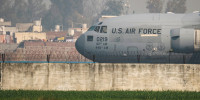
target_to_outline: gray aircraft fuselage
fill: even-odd
[[[165,56],[170,53],[183,54],[192,54],[196,52],[200,51],[200,32],[198,31],[200,28],[200,13],[192,13],[188,14],[138,14],[122,16],[113,18],[107,19],[101,22],[99,22],[94,25],[85,33],[80,36],[76,42],[76,48],[78,52],[87,58],[99,62],[137,62],[138,56],[142,56],[143,61],[146,62],[157,59],[156,63],[157,62],[165,62]],[[133,57],[137,56],[137,58]]]

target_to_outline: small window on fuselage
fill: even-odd
[[[107,26],[102,26],[100,32],[101,33],[107,33]]]
[[[93,39],[93,36],[87,36],[87,41],[91,41],[92,43]]]

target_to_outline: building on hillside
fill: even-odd
[[[31,28],[33,25],[33,23],[18,23],[17,22],[16,27],[19,33],[20,32],[28,32],[32,31],[32,28]]]
[[[33,22],[35,23],[34,24],[32,30],[34,32],[42,32],[43,30],[42,29],[41,20],[37,20]]]
[[[47,32],[46,37],[47,35],[47,41],[56,42],[75,42],[80,35],[84,33],[88,30],[87,25],[88,24],[82,24],[82,27],[80,28],[69,28],[68,31],[62,31],[62,27],[60,25],[56,25],[55,27],[55,31],[53,31]]]
[[[17,27],[5,27],[4,30],[4,35],[8,35],[13,36],[15,32],[17,32],[19,31],[15,28]]]
[[[87,24],[82,24],[81,28],[69,28],[68,31],[69,34],[67,35],[72,36],[74,35],[74,32],[81,32],[82,34],[86,32],[88,29]]]
[[[42,29],[41,20],[37,20],[32,23],[18,23],[17,22],[16,27],[19,32],[42,32]]]
[[[15,43],[19,43],[25,40],[41,40],[46,41],[46,33],[42,32],[43,31],[42,29],[41,20],[37,20],[32,23],[17,23],[16,26],[18,30],[19,31],[15,33],[14,38]]]
[[[12,43],[13,41],[13,39],[14,33],[18,31],[16,28],[17,27],[11,27],[11,22],[7,21],[9,22],[5,22],[3,18],[0,18],[0,43]]]
[[[11,26],[11,22],[10,21],[6,22],[5,22],[3,18],[0,18],[0,26],[7,26],[5,27]]]
[[[64,31],[63,30],[63,25],[55,25],[55,30],[53,31],[58,32]]]
[[[40,32],[42,33],[32,32],[16,32],[15,35],[15,42],[18,43],[19,43],[25,40],[41,40],[46,41],[46,33]]]

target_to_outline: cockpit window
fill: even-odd
[[[102,25],[103,22],[101,22],[97,25]]]
[[[93,31],[94,30],[96,26],[92,26],[87,30],[89,31]]]
[[[94,31],[98,33],[100,30],[100,33],[107,33],[107,26],[92,26],[87,30],[90,31]]]
[[[101,29],[100,33],[107,33],[107,26],[102,26]]]
[[[94,30],[95,31],[98,33],[100,29],[100,26],[96,26]]]

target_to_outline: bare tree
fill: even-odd
[[[33,21],[43,17],[44,16],[47,9],[46,10],[46,5],[44,4],[44,0],[28,0],[27,3],[27,18],[28,16],[30,20]]]
[[[11,8],[12,2],[12,0],[0,0],[0,18],[3,18],[7,20],[12,20],[10,19],[11,13],[12,12],[13,12]]]
[[[132,0],[84,0],[83,5],[83,9],[84,11],[83,15],[85,19],[85,22],[89,23],[87,24],[92,24],[96,22],[99,17],[103,14],[111,15],[115,15],[128,14],[130,10],[129,7],[130,9],[130,3],[128,3]],[[114,2],[115,2],[115,6],[112,6]]]
[[[63,25],[63,27],[68,28],[70,27],[72,23],[81,23],[83,19],[83,5],[82,0],[51,0],[51,4],[52,3],[51,7],[45,16],[42,21],[43,21],[45,29],[49,30],[54,28],[55,25]]]
[[[186,11],[186,0],[171,0],[167,3],[167,7],[165,12],[169,12],[178,13],[185,13]]]
[[[161,0],[148,0],[147,3],[147,7],[145,8],[149,9],[149,12],[152,13],[161,13],[163,8],[163,1]]]
[[[106,7],[106,2],[111,0],[84,0],[83,5],[83,13],[84,11],[83,16],[85,18],[85,22],[88,22],[86,23],[90,25],[93,24],[95,22],[96,22],[97,19],[101,13]]]
[[[107,9],[103,10],[101,14],[102,15],[117,15],[118,16],[122,14],[124,9],[123,10],[123,6],[122,2],[118,1],[109,1],[106,3]]]
[[[45,13],[46,9],[46,7],[44,3],[42,2],[45,0],[0,0],[0,17],[4,18],[4,19],[12,21],[12,25],[15,25],[16,23],[23,22],[32,22],[32,21],[43,17]]]

